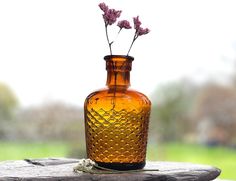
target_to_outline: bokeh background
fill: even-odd
[[[131,75],[132,88],[144,93],[150,97],[152,104],[147,159],[152,160],[180,161],[214,165],[222,169],[221,179],[236,179],[236,74],[236,2],[232,0],[168,0],[164,1],[154,0],[146,1],[142,0],[116,1],[106,0],[105,3],[114,8],[123,10],[121,19],[129,19],[132,23],[132,17],[139,15],[143,26],[151,29],[150,33],[137,39],[130,54],[135,58]],[[104,56],[109,53],[101,11],[97,5],[102,1],[28,0],[1,0],[0,5],[0,160],[9,160],[29,158],[54,157],[74,157],[81,158],[86,157],[83,118],[83,104],[87,95],[94,90],[105,86],[106,76]],[[135,30],[122,31],[113,45],[113,53],[118,54],[126,54]],[[115,36],[119,29],[115,25],[108,28],[112,40]]]

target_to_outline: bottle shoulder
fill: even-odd
[[[147,96],[145,94],[133,89],[128,89],[128,93],[136,96],[139,97],[148,102],[151,104],[151,102]]]
[[[85,105],[88,101],[91,103],[95,102],[97,103],[103,101],[108,101],[109,103],[109,100],[114,98],[115,96],[117,102],[121,102],[124,104],[141,104],[150,105],[151,107],[151,102],[148,97],[144,94],[140,92],[133,89],[117,89],[117,90],[106,88],[102,88],[104,89],[100,89],[93,92],[88,95],[85,101]]]
[[[107,88],[101,88],[103,89],[99,89],[92,92],[86,97],[86,100],[89,99],[99,96],[104,95],[102,94],[107,94],[108,90]]]

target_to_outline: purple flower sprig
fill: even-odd
[[[120,28],[120,32],[122,28],[129,29],[131,29],[132,28],[129,22],[130,21],[124,20],[120,21],[117,23],[118,28],[119,26]]]
[[[122,11],[121,10],[109,9],[109,8],[104,2],[99,4],[100,9],[103,11],[103,20],[104,18],[106,36],[110,51],[111,56],[112,54],[112,49],[111,47],[114,42],[109,40],[108,31],[108,25],[113,25],[117,20],[120,16]],[[147,28],[143,29],[144,28],[140,27],[141,23],[139,20],[139,16],[133,18],[134,24],[135,34],[128,52],[127,55],[127,57],[135,41],[139,36],[149,33],[151,31]],[[118,36],[122,29],[130,29],[132,28],[128,20],[122,20],[117,23],[117,26],[120,28],[117,35]]]
[[[105,24],[105,26],[111,25],[115,23],[118,17],[119,18],[120,16],[122,11],[121,10],[109,9],[107,5],[104,2],[99,4],[100,9],[104,12],[103,16]]]
[[[145,29],[141,27],[141,21],[139,20],[139,16],[133,18],[134,25],[135,31],[136,29],[134,36],[130,47],[127,54],[127,57],[135,41],[139,36],[144,35],[149,33],[151,31],[147,28],[145,28]]]
[[[108,34],[108,30],[107,29],[108,25],[111,25],[115,23],[118,17],[119,18],[120,16],[122,11],[121,10],[109,9],[107,5],[104,2],[99,4],[100,9],[104,12],[103,17],[105,24],[105,28],[107,41],[109,46],[110,52],[111,56],[112,55],[112,51],[111,46],[114,41],[110,42]]]

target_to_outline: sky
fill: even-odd
[[[0,81],[10,86],[18,98],[22,106],[28,106],[40,104],[46,101],[59,101],[82,106],[87,95],[93,91],[105,86],[106,78],[105,64],[103,57],[109,53],[101,11],[98,6],[101,1],[95,0],[91,1],[65,0],[0,0]],[[210,79],[221,80],[233,71],[232,61],[236,56],[236,1],[232,0],[148,0],[121,0],[117,1],[103,0],[109,7],[122,10],[121,19],[128,19],[132,24],[132,17],[139,15],[143,27],[151,29],[150,33],[138,38],[129,54],[135,58],[131,75],[131,87],[149,96],[153,94],[157,87],[169,82],[187,78],[197,83],[201,83]],[[117,26],[113,25],[108,28],[110,39],[115,39],[113,50],[114,54],[126,54],[135,30],[123,30],[116,39]]]

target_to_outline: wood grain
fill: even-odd
[[[46,158],[44,159],[28,159],[17,161],[8,161],[0,162],[0,180],[7,180],[11,181],[16,180],[22,180],[26,181],[33,180],[39,181],[44,180],[57,181],[55,180],[66,181],[76,181],[74,180],[89,181],[176,181],[180,180],[185,181],[208,181],[213,180],[218,177],[221,171],[217,168],[211,166],[205,165],[201,165],[188,163],[172,162],[154,162],[148,161],[145,168],[153,168],[161,170],[159,171],[147,171],[139,173],[105,174],[74,173],[73,168],[77,163],[79,159],[55,158]]]

